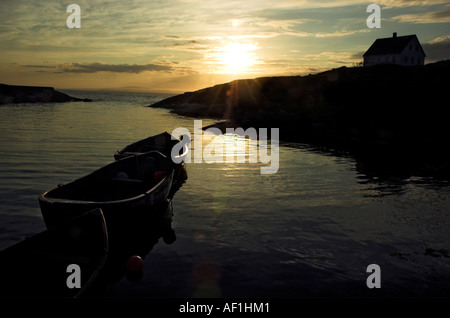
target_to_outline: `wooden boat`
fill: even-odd
[[[95,208],[102,208],[107,223],[114,220],[121,221],[125,216],[129,217],[141,210],[148,210],[155,206],[165,203],[168,198],[174,194],[172,187],[174,179],[175,165],[170,158],[157,151],[150,151],[121,159],[111,163],[79,179],[45,192],[39,196],[39,203],[44,220],[47,226],[53,226],[73,217]]]
[[[163,132],[163,133],[149,137],[133,143],[118,151],[114,155],[114,159],[119,160],[128,157],[151,151],[158,151],[165,155],[168,158],[176,159],[181,162],[174,165],[175,169],[174,174],[171,198],[175,193],[184,183],[187,179],[187,173],[184,160],[188,153],[188,147],[185,143],[181,148],[178,154],[172,158],[172,149],[176,145],[182,141],[172,137],[168,132]]]
[[[114,159],[118,160],[128,156],[151,151],[158,151],[162,153],[168,157],[171,157],[171,152],[173,147],[181,141],[173,138],[170,134],[166,132],[160,134],[138,141],[127,146],[121,150],[118,150],[114,155]],[[188,149],[185,144],[180,153],[176,156],[183,157],[187,155]]]
[[[0,297],[14,298],[67,297],[78,297],[84,294],[93,283],[106,261],[108,248],[108,236],[104,218],[101,209],[98,209],[85,213],[58,226],[50,228],[45,231],[24,240],[0,252]],[[73,272],[67,268],[72,264],[78,265],[80,270],[80,288],[69,288],[67,281],[73,282],[70,276]]]

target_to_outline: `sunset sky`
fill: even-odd
[[[394,31],[401,35],[417,34],[427,55],[426,63],[450,58],[450,3],[446,0],[385,0],[376,2],[339,0],[335,1],[285,0],[210,0],[206,1],[188,0],[140,0],[130,1],[108,0],[33,1],[15,0],[0,0],[0,83],[23,85],[51,86],[61,89],[109,89],[156,92],[161,91],[181,92],[194,90],[240,78],[281,75],[303,75],[360,62],[363,54],[376,38],[390,37]],[[368,29],[366,8],[371,2],[381,6],[381,29]],[[68,29],[66,7],[73,2],[81,7],[81,28]]]

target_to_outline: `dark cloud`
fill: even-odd
[[[444,39],[444,40],[432,43],[426,43],[422,44],[422,46],[427,56],[426,57],[426,62],[433,62],[450,59],[450,38],[449,38]]]
[[[202,45],[202,44],[195,40],[189,40],[187,41],[174,43],[171,45],[166,45],[163,47],[187,47],[190,49],[204,49]]]
[[[432,16],[436,18],[441,18],[450,17],[450,10],[445,10],[447,11],[442,11],[434,12],[433,11]]]
[[[161,61],[161,64],[111,64],[97,63],[99,62],[85,64],[81,63],[57,64],[34,64],[20,65],[23,67],[33,69],[37,72],[57,74],[68,73],[94,73],[103,72],[126,73],[133,73],[137,74],[148,71],[149,72],[169,72],[176,71],[184,73],[191,73],[193,69],[177,66],[181,63],[174,61]]]
[[[104,72],[127,73],[133,73],[138,74],[142,72],[149,71],[172,71],[173,69],[170,65],[147,64],[105,64],[96,62],[87,64],[76,63],[60,65],[23,65],[23,67],[36,69],[40,69],[42,70],[36,72],[44,72],[42,69],[53,69],[52,73],[91,73]]]
[[[351,54],[350,58],[355,59],[361,59],[362,61],[363,57],[363,53],[364,55],[365,51],[358,51],[360,52],[355,52]]]
[[[23,67],[32,68],[48,68],[46,69],[50,68],[54,68],[54,66],[46,65],[23,65]],[[11,63],[14,64],[18,64],[16,63]]]
[[[72,63],[71,65],[63,69],[64,72],[77,73],[89,73],[104,72],[127,73],[133,73],[138,74],[142,72],[149,71],[171,71],[173,68],[167,65],[149,64],[114,64],[92,63],[88,64]]]

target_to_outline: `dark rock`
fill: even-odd
[[[0,84],[0,104],[17,103],[43,103],[47,102],[51,103],[70,102],[78,101],[89,102],[92,100],[88,99],[84,99],[76,98],[55,90],[51,87],[20,86],[12,85]]]

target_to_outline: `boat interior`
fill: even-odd
[[[152,151],[147,153],[129,157],[118,160],[86,176],[52,190],[46,194],[46,197],[70,200],[91,201],[101,202],[122,200],[140,195],[149,191],[165,177],[169,171],[169,164],[170,158],[157,151]]]

